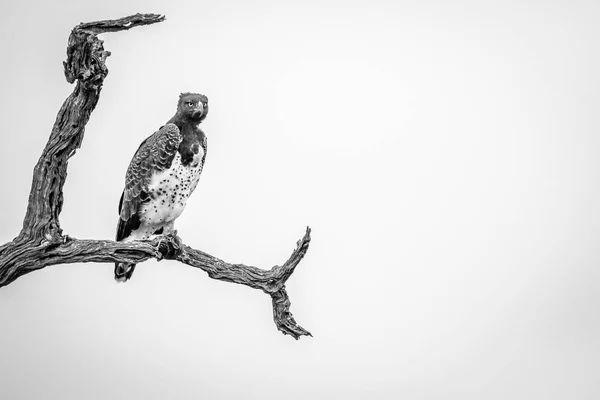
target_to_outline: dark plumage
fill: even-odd
[[[206,135],[197,127],[204,119],[208,111],[208,99],[204,95],[193,93],[182,93],[179,99],[176,114],[155,133],[142,142],[130,163],[126,174],[125,185],[119,204],[119,218],[116,236],[117,241],[143,240],[159,234],[170,234],[174,229],[174,222],[184,209],[187,200],[196,187],[205,161],[207,146]],[[134,264],[115,263],[115,280],[124,282],[130,278],[135,268]]]

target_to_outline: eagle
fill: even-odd
[[[206,96],[196,93],[181,93],[177,106],[177,112],[166,124],[142,142],[132,159],[126,172],[125,185],[119,203],[119,217],[116,235],[116,241],[130,242],[136,240],[154,239],[158,235],[166,235],[174,232],[174,222],[182,213],[189,197],[197,186],[205,161],[207,149],[207,140],[203,131],[197,127],[206,117],[208,110],[208,100]],[[124,282],[130,279],[135,269],[135,264],[115,263],[114,277],[117,282]]]

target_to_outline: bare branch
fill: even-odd
[[[273,294],[281,289],[297,265],[303,257],[307,250],[310,242],[310,228],[307,227],[305,235],[298,243],[297,247],[287,261],[281,266],[275,266],[269,271],[241,264],[229,264],[206,253],[184,246],[180,255],[176,259],[188,265],[204,270],[211,278],[246,285],[263,291],[268,294]]]
[[[281,332],[291,335],[297,339],[302,335],[311,334],[297,324],[289,310],[291,304],[285,290],[285,283],[306,252],[310,241],[310,229],[309,227],[290,257],[284,264],[275,266],[269,270],[265,270],[241,264],[230,264],[206,253],[181,244],[177,236],[165,236],[151,241],[117,242],[105,240],[82,240],[66,237],[59,242],[44,241],[37,246],[30,242],[20,246],[14,246],[5,254],[0,254],[0,287],[5,286],[27,273],[57,264],[84,263],[105,263],[124,262],[137,264],[152,258],[176,260],[193,267],[203,269],[211,278],[239,284],[263,291],[272,297],[274,321]]]
[[[105,20],[79,24],[75,29],[88,31],[97,34],[109,32],[115,32],[130,29],[137,26],[148,25],[164,21],[165,17],[164,15],[154,14],[141,14],[140,13],[114,20]]]
[[[67,80],[70,84],[78,80],[74,91],[64,102],[58,114],[47,144],[34,170],[32,185],[29,198],[28,207],[19,239],[20,243],[30,239],[41,240],[60,236],[61,231],[58,217],[62,209],[63,201],[63,187],[66,179],[68,160],[81,145],[86,124],[98,101],[101,88],[108,71],[104,61],[111,53],[104,50],[102,41],[97,37],[96,33],[129,29],[134,26],[145,25],[162,21],[165,17],[154,14],[137,14],[132,16],[116,20],[95,22],[79,25],[73,29],[69,38],[67,50],[67,60],[63,63]]]
[[[11,242],[0,246],[0,287],[8,285],[27,273],[57,264],[100,262],[105,263],[124,262],[138,264],[149,259],[172,259],[206,271],[211,278],[244,285],[261,290],[272,297],[274,320],[279,331],[297,338],[311,334],[297,324],[289,310],[291,304],[284,285],[307,251],[310,241],[310,227],[289,258],[284,264],[265,270],[241,264],[230,264],[208,254],[184,245],[176,235],[160,237],[153,241],[139,241],[126,243],[102,240],[80,240],[63,236],[59,221],[63,203],[63,189],[67,174],[68,160],[82,144],[85,126],[97,103],[102,86],[108,72],[105,62],[110,53],[104,50],[102,41],[96,36],[101,33],[115,32],[163,21],[166,17],[156,14],[137,14],[125,18],[80,24],[73,29],[68,41],[67,60],[63,63],[68,83],[77,82],[74,92],[65,100],[58,114],[47,144],[35,168],[27,211],[21,233]]]
[[[301,336],[312,336],[312,334],[297,324],[291,312],[289,311],[291,303],[284,287],[281,288],[281,289],[271,295],[273,306],[274,320],[279,330],[284,334],[290,335],[297,339]]]

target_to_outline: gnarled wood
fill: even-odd
[[[138,14],[124,18],[80,24],[73,29],[68,41],[67,60],[63,63],[68,83],[77,82],[73,93],[67,98],[59,111],[49,139],[35,168],[27,211],[20,234],[11,242],[0,246],[0,287],[10,284],[27,273],[57,264],[97,262],[111,263],[122,262],[138,264],[149,259],[172,259],[206,271],[211,278],[240,284],[261,290],[272,297],[274,320],[279,331],[297,338],[311,334],[297,324],[289,310],[290,301],[285,288],[285,283],[307,251],[310,240],[309,227],[290,257],[284,264],[265,270],[241,264],[231,264],[203,252],[182,244],[176,235],[159,237],[153,241],[140,241],[127,243],[101,240],[81,240],[64,236],[60,227],[59,218],[63,203],[63,189],[67,174],[68,160],[81,145],[86,124],[97,103],[104,80],[108,73],[105,62],[110,53],[103,48],[103,42],[96,36],[101,33],[119,31],[163,21],[165,16],[154,14]]]

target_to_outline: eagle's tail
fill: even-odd
[[[115,263],[114,277],[117,282],[125,282],[130,279],[134,271],[136,264],[119,263]]]
[[[119,217],[115,241],[121,241],[129,237],[135,224],[139,225],[139,218],[135,215],[126,221]],[[131,278],[135,268],[135,264],[121,263],[115,263],[114,277],[117,282],[125,282]],[[120,198],[119,207],[119,216],[121,213],[124,197],[124,191]]]

